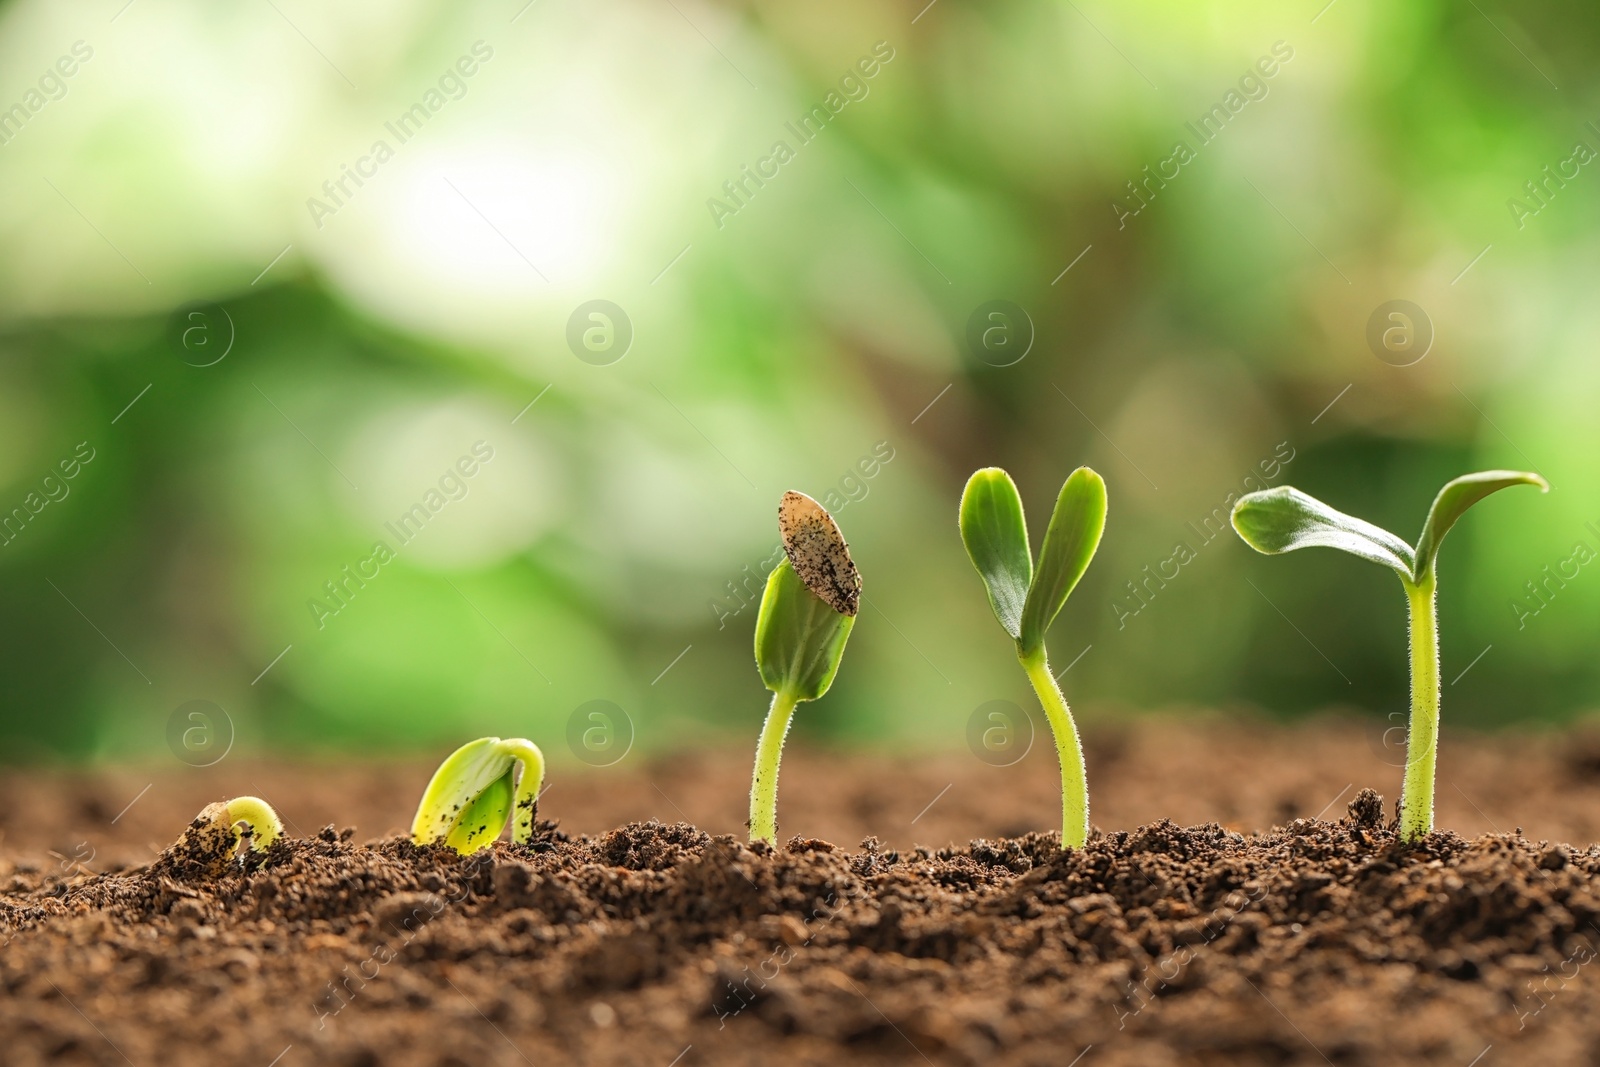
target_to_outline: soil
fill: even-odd
[[[795,750],[786,755],[779,817],[794,838],[776,851],[744,844],[741,824],[749,753],[727,751],[586,771],[557,766],[533,844],[502,844],[472,857],[411,845],[401,833],[430,766],[339,767],[230,762],[216,768],[10,773],[0,785],[0,1062],[8,1064],[251,1065],[778,1064],[1447,1064],[1594,1063],[1600,1046],[1600,847],[1587,844],[1600,824],[1600,743],[1590,734],[1444,738],[1438,830],[1414,847],[1395,841],[1392,798],[1401,770],[1364,724],[1330,719],[1295,728],[1192,718],[1149,720],[1089,737],[1097,832],[1085,850],[1059,850],[1053,754],[1046,743],[1015,767],[992,768],[965,754],[901,758]],[[201,836],[179,837],[206,802],[243,792],[269,796],[291,831],[270,850],[217,867]],[[373,829],[364,834],[333,817],[353,814]]]

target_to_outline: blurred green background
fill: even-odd
[[[799,736],[841,744],[961,745],[972,710],[994,698],[1033,703],[956,535],[956,500],[972,468],[1003,464],[1021,485],[1036,543],[1057,487],[1079,463],[1104,473],[1111,500],[1106,542],[1049,638],[1066,692],[1094,720],[1183,705],[1301,714],[1335,705],[1383,716],[1406,707],[1404,600],[1392,574],[1333,552],[1257,557],[1230,533],[1207,542],[1204,520],[1247,489],[1288,482],[1412,538],[1441,482],[1471,468],[1537,469],[1555,490],[1498,495],[1465,518],[1443,550],[1441,612],[1447,723],[1559,722],[1595,704],[1600,576],[1575,551],[1600,552],[1596,246],[1600,140],[1595,17],[1552,5],[1094,2],[848,4],[564,3],[52,3],[30,0],[0,10],[0,408],[0,744],[7,762],[160,754],[175,708],[199,699],[225,708],[241,750],[432,749],[480,734],[527,735],[560,752],[574,709],[599,698],[627,712],[640,750],[754,737],[766,703],[749,651],[759,573],[775,549],[777,498],[795,487],[834,505],[864,577],[867,602],[834,691],[797,718]],[[568,345],[569,319],[593,299],[620,306],[633,333],[623,358]],[[997,355],[968,344],[969,319],[995,299],[1024,308],[1032,326],[1006,319]],[[1368,344],[1369,319],[1389,300],[1414,301],[1427,320],[1400,321],[1393,352]],[[403,541],[389,527],[421,503],[427,523]]]

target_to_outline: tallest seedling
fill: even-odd
[[[1436,556],[1445,534],[1472,505],[1500,489],[1527,483],[1548,492],[1548,483],[1536,473],[1489,471],[1460,476],[1446,484],[1436,496],[1416,546],[1409,546],[1397,536],[1370,523],[1338,511],[1296,489],[1285,486],[1246,495],[1235,505],[1231,522],[1244,541],[1261,553],[1277,554],[1311,546],[1331,547],[1392,568],[1398,574],[1407,596],[1410,618],[1411,704],[1406,766],[1401,799],[1399,829],[1402,839],[1412,841],[1432,831],[1434,788],[1439,714],[1440,676],[1436,604]]]
[[[960,509],[960,529],[967,552],[983,580],[996,618],[1015,643],[1017,654],[1047,716],[1057,746],[1062,780],[1063,811],[1062,848],[1081,848],[1087,841],[1089,825],[1087,781],[1081,745],[1071,712],[1049,668],[1043,636],[1093,559],[1103,531],[1107,508],[1106,485],[1095,471],[1083,466],[1070,475],[1061,489],[1047,529],[1036,568],[1033,562],[1020,496],[1008,473],[996,467],[976,471],[965,486]]]

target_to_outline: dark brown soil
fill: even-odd
[[[1596,747],[1579,738],[1447,738],[1438,832],[1413,849],[1392,838],[1392,804],[1346,784],[1352,776],[1393,791],[1400,774],[1354,723],[1324,722],[1298,730],[1153,721],[1095,741],[1089,757],[1100,831],[1085,850],[1062,854],[1052,833],[1014,831],[1057,822],[1050,751],[1003,770],[960,756],[907,763],[793,751],[785,763],[781,813],[786,831],[877,830],[885,843],[799,839],[772,853],[734,836],[748,754],[702,755],[691,763],[557,775],[540,813],[573,824],[650,796],[666,819],[580,834],[542,823],[538,841],[471,857],[331,828],[293,837],[219,876],[175,845],[157,855],[139,841],[161,823],[170,843],[205,802],[265,785],[290,821],[331,802],[404,824],[429,767],[342,771],[254,765],[165,780],[124,814],[140,775],[10,775],[0,787],[0,1063],[199,1065],[716,1064],[1448,1064],[1593,1063],[1600,1051],[1599,847],[1547,844],[1514,828],[1587,826],[1600,816]],[[1121,818],[1161,802],[1191,824]],[[949,847],[949,828],[971,825],[989,836]],[[683,802],[717,837],[676,820]],[[1282,825],[1242,836],[1235,818]],[[1204,802],[1224,824],[1193,817]],[[1509,832],[1478,832],[1493,817]]]

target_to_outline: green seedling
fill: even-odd
[[[1536,473],[1489,471],[1465,475],[1448,482],[1435,497],[1416,547],[1409,546],[1397,536],[1370,523],[1338,511],[1293,487],[1284,486],[1245,495],[1235,504],[1231,522],[1244,541],[1261,553],[1277,554],[1313,546],[1332,547],[1394,569],[1407,595],[1410,626],[1411,699],[1406,768],[1402,788],[1399,827],[1403,839],[1412,841],[1432,831],[1440,692],[1440,675],[1436,599],[1436,556],[1446,533],[1472,505],[1498,490],[1523,483],[1548,491],[1548,483]]]
[[[283,833],[283,825],[277,813],[266,801],[256,797],[244,796],[207,805],[194,819],[178,843],[177,854],[183,857],[184,866],[196,872],[213,876],[218,875],[233,861],[243,837],[242,826],[249,835],[253,852],[264,853]]]
[[[761,679],[774,696],[758,742],[750,799],[750,841],[777,845],[776,797],[782,747],[797,703],[818,699],[827,692],[836,674],[859,607],[861,581],[838,526],[825,509],[809,496],[790,490],[780,502],[779,525],[786,556],[769,574],[755,627],[755,656]]]
[[[501,834],[510,818],[513,822],[513,840],[518,843],[530,843],[545,766],[541,750],[529,740],[486,737],[465,744],[449,756],[436,771],[425,790],[412,824],[412,840],[419,845],[441,843],[467,855],[492,844]],[[514,784],[515,765],[522,762],[522,777]]]
[[[1004,631],[1013,639],[1018,657],[1043,707],[1057,747],[1062,783],[1062,848],[1082,848],[1089,832],[1089,802],[1083,753],[1073,716],[1050,668],[1044,642],[1045,634],[1092,560],[1103,532],[1107,507],[1106,488],[1101,476],[1085,466],[1070,474],[1058,495],[1036,566],[1033,560],[1020,495],[1009,475],[1000,468],[982,468],[969,478],[960,505],[960,530],[967,552],[985,585],[990,604]]]

